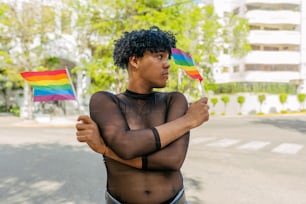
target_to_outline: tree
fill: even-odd
[[[280,102],[283,106],[283,108],[281,112],[284,113],[286,112],[284,108],[284,105],[287,101],[288,95],[286,93],[283,93],[279,94],[279,100]]]
[[[300,93],[297,95],[298,100],[300,104],[300,111],[303,111],[304,109],[304,104],[306,96],[306,94]]]
[[[260,109],[259,113],[262,113],[262,107],[263,103],[266,99],[266,95],[265,94],[262,94],[258,95],[258,100],[260,104]]]
[[[50,43],[53,42],[62,37],[61,33],[56,33],[55,7],[47,6],[42,3],[26,2],[22,2],[17,0],[13,0],[6,3],[0,3],[0,48],[10,61],[10,62],[1,65],[1,72],[7,74],[7,78],[9,78],[12,85],[11,87],[15,87],[19,88],[23,86],[23,81],[20,76],[19,73],[23,71],[31,71],[48,68],[42,66],[46,58],[50,57],[48,51]],[[25,111],[26,116],[24,117],[32,118],[32,91],[28,84],[24,82],[24,97],[27,111]],[[9,88],[7,85],[3,88]]]
[[[245,101],[245,97],[241,95],[237,97],[237,101],[239,104],[239,114],[241,114],[241,110],[243,105]]]
[[[107,89],[111,91],[116,91],[115,88],[124,89],[123,77],[126,74],[113,65],[112,57],[113,41],[119,37],[123,31],[128,31],[136,29],[148,28],[154,25],[159,27],[164,30],[169,30],[175,33],[178,41],[177,47],[187,52],[193,56],[199,70],[204,76],[204,86],[206,90],[213,81],[211,75],[211,68],[217,61],[217,57],[223,49],[223,27],[218,16],[212,6],[199,7],[199,5],[191,1],[173,0],[164,1],[160,0],[141,1],[125,0],[118,0],[114,1],[108,0],[102,1],[90,0],[85,3],[82,1],[73,1],[72,5],[77,13],[78,21],[76,29],[82,38],[83,45],[89,47],[93,54],[93,58],[79,69],[86,70],[92,80],[91,87],[91,92],[102,89]],[[190,80],[177,66],[172,63],[171,76],[166,90],[178,90],[188,94],[188,95],[197,97],[200,93],[197,88],[198,80]],[[238,18],[232,18],[230,29],[240,29],[242,24],[247,27],[247,23]],[[231,54],[236,55],[240,51],[242,57],[245,53],[245,49],[241,48],[236,51],[232,50]],[[238,35],[240,44],[247,42]],[[227,41],[228,44],[239,42]],[[247,32],[246,28],[240,32]],[[116,86],[111,85],[116,84]]]
[[[148,28],[154,25],[164,30],[170,30],[176,35],[178,42],[176,46],[192,55],[199,70],[204,75],[204,88],[214,87],[211,70],[224,46],[239,41],[229,40],[225,43],[223,30],[225,29],[212,6],[201,7],[193,1],[173,0],[152,0],[148,1],[122,0],[105,0],[101,1],[93,0],[84,1],[80,0],[60,0],[56,2],[63,7],[45,6],[43,2],[39,3],[28,1],[26,2],[15,0],[0,4],[0,50],[6,52],[13,63],[1,67],[2,73],[14,72],[15,77],[12,82],[18,87],[22,86],[23,81],[19,76],[20,71],[31,71],[41,69],[53,69],[43,66],[46,58],[52,58],[49,53],[50,46],[55,42],[63,38],[63,30],[69,31],[69,21],[57,21],[64,17],[74,16],[76,20],[71,37],[75,37],[76,47],[73,51],[76,57],[77,67],[72,71],[86,74],[91,80],[89,91],[91,93],[102,89],[117,92],[125,89],[124,79],[127,73],[114,66],[112,58],[113,42],[125,31],[136,29]],[[198,80],[192,80],[187,76],[171,61],[172,66],[170,70],[171,74],[166,91],[179,90],[193,97],[199,97]],[[228,28],[246,33],[247,22],[237,18],[233,18]],[[28,114],[31,118],[31,90],[25,82],[24,87],[25,98],[28,105]],[[242,46],[236,54],[232,48],[229,53],[236,56],[240,52],[242,57],[246,51]],[[240,32],[238,38],[242,44],[247,43]],[[21,4],[22,10],[16,10]]]
[[[224,94],[221,98],[221,99],[224,104],[224,114],[223,112],[224,116],[226,113],[227,105],[230,101],[230,100],[229,96],[225,95]]]
[[[213,98],[210,99],[210,100],[212,104],[214,109],[213,114],[215,114],[215,107],[218,102],[218,98],[213,97]]]

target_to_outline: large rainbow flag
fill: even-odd
[[[34,101],[44,101],[65,100],[76,100],[74,89],[71,83],[68,70],[66,69],[61,70],[45,71],[40,71],[22,72],[21,75],[34,89]]]
[[[203,78],[197,69],[191,56],[179,49],[175,48],[171,48],[172,56],[174,60],[175,64],[179,65],[179,67],[183,69],[190,77],[194,79],[198,79],[200,82],[204,79]]]

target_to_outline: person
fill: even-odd
[[[116,94],[105,91],[100,91],[92,95],[89,104],[90,117],[85,115],[79,116],[76,126],[76,134],[78,142],[86,142],[93,151],[103,155],[107,173],[107,182],[105,198],[107,204],[118,204],[122,203],[133,204],[181,204],[186,203],[183,180],[181,169],[187,153],[189,140],[190,130],[209,120],[209,109],[206,96],[188,105],[186,98],[181,92],[165,92],[155,91],[154,88],[165,88],[168,79],[172,47],[176,47],[176,38],[171,32],[162,30],[157,27],[146,29],[134,30],[130,32],[124,32],[122,37],[115,41],[113,56],[115,65],[128,70],[128,81],[126,91]]]

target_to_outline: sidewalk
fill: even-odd
[[[61,116],[63,117],[57,116],[52,117],[46,116],[41,116],[34,118],[36,119],[31,120],[9,115],[0,115],[0,127],[74,127],[75,125],[77,116]]]

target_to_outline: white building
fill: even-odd
[[[219,84],[232,82],[259,83],[286,83],[299,85],[297,91],[306,93],[306,1],[300,0],[213,0],[212,2],[219,16],[223,16],[228,12],[234,12],[239,15],[248,19],[250,27],[249,41],[252,47],[252,51],[243,59],[238,60],[225,55],[220,56],[219,62],[215,67],[213,71],[215,80]]]

